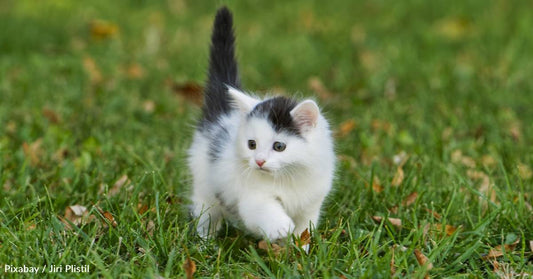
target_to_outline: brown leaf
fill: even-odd
[[[404,172],[401,166],[400,165],[397,169],[395,174],[391,182],[391,186],[392,186],[396,187],[401,185],[404,179]]]
[[[276,256],[280,254],[280,253],[285,249],[277,244],[273,243],[272,243],[269,245],[267,241],[263,240],[262,240],[258,242],[258,248],[265,251],[272,251]]]
[[[459,163],[467,167],[471,168],[475,168],[476,166],[476,162],[470,157],[463,155],[462,151],[460,150],[455,150],[451,155],[451,159],[453,163]]]
[[[99,84],[103,81],[103,77],[99,68],[93,58],[92,58],[88,56],[83,59],[83,66],[89,77],[91,84]]]
[[[40,163],[41,159],[43,153],[41,148],[42,142],[42,138],[38,139],[32,143],[28,144],[29,143],[24,142],[22,146],[25,157],[28,159],[31,166],[36,166]]]
[[[416,200],[418,196],[418,193],[416,192],[414,192],[410,194],[402,203],[403,206],[409,206],[413,204]]]
[[[443,225],[439,223],[435,223],[437,224],[427,224],[424,228],[424,235],[428,235],[430,233],[432,234],[437,233],[437,235],[440,235],[443,231]],[[457,227],[450,225],[445,225],[444,228],[444,232],[446,236],[450,236],[454,234],[457,229]]]
[[[392,249],[392,253],[390,263],[390,267],[391,277],[394,277],[395,271],[396,273],[395,260],[395,250],[396,246],[393,246]]]
[[[398,218],[392,218],[388,217],[390,218],[386,218],[391,224],[397,228],[400,229],[402,228],[402,220]],[[385,218],[384,218],[380,216],[372,216],[372,219],[376,222],[381,223]]]
[[[143,215],[144,213],[148,211],[149,207],[147,204],[138,203],[137,208],[139,215]]]
[[[186,274],[186,278],[189,279],[191,279],[195,277],[193,276],[196,271],[196,266],[195,262],[188,257],[187,258],[183,264],[183,268]]]
[[[423,254],[420,250],[416,249],[415,248],[414,253],[418,262],[421,266],[426,266],[426,270],[428,271],[432,269],[433,267],[432,263],[430,262],[428,257]]]
[[[115,227],[118,225],[113,216],[110,212],[107,211],[103,213],[103,215],[112,226]]]
[[[126,174],[124,174],[115,182],[111,189],[109,189],[108,194],[111,197],[116,195],[119,194],[122,188],[125,187],[129,186],[131,182]]]
[[[145,100],[142,104],[142,106],[143,110],[147,113],[153,113],[155,109],[155,102],[151,100]]]
[[[71,225],[69,224],[71,223],[77,226],[89,223],[93,221],[95,217],[94,215],[89,215],[89,213],[86,207],[81,205],[73,205],[71,206],[67,206],[65,209],[64,217],[58,216],[61,221],[66,225],[67,229],[72,229]]]
[[[481,163],[484,167],[489,168],[490,168],[494,167],[497,163],[495,159],[490,155],[483,155],[481,159]]]
[[[51,109],[47,108],[43,108],[42,113],[45,118],[51,123],[56,124],[60,122],[61,120],[59,116],[56,112]]]
[[[532,178],[533,176],[533,172],[530,167],[530,166],[527,165],[522,163],[519,163],[517,167],[518,169],[518,173],[521,179],[522,178],[524,180],[528,180]]]
[[[104,20],[96,19],[98,20],[93,20],[90,24],[90,33],[92,38],[100,40],[110,38],[115,36],[118,32],[118,26],[115,24]]]
[[[433,215],[433,217],[439,220],[441,219],[441,215],[438,213],[434,211],[427,208],[425,210],[429,213]]]
[[[173,92],[177,95],[182,97],[183,98],[187,101],[191,102],[197,105],[201,105],[203,100],[202,101],[203,96],[202,91],[203,91],[203,87],[196,83],[192,82],[188,82],[180,84],[172,82],[170,86],[171,86],[172,93]]]
[[[376,175],[375,177],[374,175],[372,183],[372,188],[374,192],[379,193],[383,191],[383,188],[379,179]]]
[[[485,260],[487,260],[497,258],[503,256],[505,253],[509,253],[513,251],[518,243],[520,242],[520,239],[517,239],[516,241],[510,244],[500,245],[497,246],[489,250],[488,254],[481,257]]]
[[[300,247],[302,247],[311,243],[311,236],[308,229],[307,228],[301,233],[300,238],[297,242],[297,245]]]
[[[353,119],[349,119],[347,120],[346,120],[340,124],[336,134],[337,137],[342,138],[347,136],[355,129],[356,125],[356,121]]]
[[[316,93],[321,100],[327,100],[331,98],[332,96],[331,92],[324,86],[321,80],[317,77],[310,77],[308,80],[308,85],[309,89],[310,89]]]
[[[149,220],[146,225],[146,233],[147,231],[148,235],[153,236],[153,234],[155,227],[155,223],[151,220]]]
[[[138,63],[135,63],[128,65],[125,70],[126,75],[131,79],[139,79],[143,78],[145,74],[144,70],[141,65],[137,64]]]

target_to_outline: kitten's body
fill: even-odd
[[[299,234],[312,224],[317,225],[322,202],[330,190],[333,177],[335,160],[329,126],[313,101],[308,100],[298,103],[283,96],[262,100],[250,96],[235,88],[240,87],[234,55],[234,41],[231,12],[221,7],[216,16],[212,38],[209,77],[205,92],[205,99],[202,119],[193,138],[193,143],[189,151],[189,163],[193,176],[193,214],[199,218],[198,233],[204,237],[214,234],[220,227],[222,218],[238,225],[257,236],[265,236],[273,240],[287,237],[291,233]]]

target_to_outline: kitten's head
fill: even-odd
[[[299,103],[285,97],[276,97],[264,100],[259,100],[249,96],[231,87],[229,93],[242,116],[237,145],[238,154],[244,163],[253,170],[266,174],[275,175],[290,174],[297,169],[310,165],[309,155],[317,145],[314,141],[320,115],[319,108],[313,100],[305,100]]]

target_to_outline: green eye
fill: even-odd
[[[281,142],[277,142],[276,140],[273,145],[273,149],[278,152],[281,152],[285,150],[286,148],[286,144]]]
[[[256,148],[256,144],[255,140],[248,140],[248,148],[251,150],[255,150]]]

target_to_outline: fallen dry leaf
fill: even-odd
[[[107,211],[103,213],[103,215],[112,226],[115,227],[118,225],[113,216],[110,212]]]
[[[405,206],[409,206],[413,204],[416,200],[418,196],[418,193],[416,192],[412,192],[408,197],[403,200],[402,205]]]
[[[124,174],[114,183],[111,189],[109,189],[108,194],[111,197],[116,195],[120,193],[121,189],[130,185],[131,182],[126,174]]]
[[[309,89],[310,89],[316,93],[321,100],[327,100],[331,98],[332,96],[331,92],[324,86],[321,80],[317,77],[310,77],[308,80],[308,85]]]
[[[146,233],[147,231],[148,235],[153,236],[153,234],[155,227],[155,223],[151,220],[149,220],[146,225]]]
[[[509,253],[513,251],[516,246],[520,241],[520,239],[517,239],[516,241],[510,244],[500,245],[497,246],[489,250],[488,254],[481,257],[485,260],[494,259],[502,256],[506,253]]]
[[[433,267],[432,263],[430,262],[428,257],[423,254],[420,250],[416,249],[415,248],[414,253],[418,262],[421,266],[425,266],[426,270],[427,271],[431,270]]]
[[[372,188],[374,192],[379,193],[383,191],[383,188],[381,184],[380,179],[376,176],[374,176],[373,179],[372,184]]]
[[[141,65],[137,64],[138,63],[135,63],[128,65],[125,70],[125,72],[128,78],[133,79],[139,79],[143,77],[144,77],[145,73],[144,70]]]
[[[42,113],[45,118],[50,122],[54,124],[56,124],[60,122],[61,120],[59,116],[54,110],[47,108],[43,108]]]
[[[188,82],[180,84],[172,82],[171,81],[170,85],[172,92],[188,101],[193,103],[197,105],[201,105],[203,101],[203,87],[200,85],[196,83],[192,82]]]
[[[148,211],[149,207],[147,204],[138,203],[137,208],[137,212],[138,210],[139,215],[143,215],[144,213]]]
[[[348,136],[356,127],[356,121],[353,119],[349,119],[347,120],[346,120],[340,124],[336,134],[338,136],[336,137],[342,138]]]
[[[273,243],[272,243],[269,245],[267,241],[263,240],[262,240],[258,242],[258,248],[265,251],[272,251],[276,256],[280,254],[284,249],[284,248],[277,244]]]
[[[98,20],[93,20],[90,24],[90,33],[92,38],[100,40],[110,38],[115,36],[118,32],[118,26],[115,24],[104,20],[96,19]]]
[[[520,122],[515,120],[508,124],[509,125],[508,128],[509,133],[511,136],[515,141],[519,141],[522,137],[522,131],[521,124]]]
[[[437,224],[426,224],[423,230],[424,235],[432,234],[437,233],[439,236],[443,231],[443,225],[439,223],[435,223]],[[446,236],[450,236],[457,231],[457,227],[450,225],[445,224],[444,228],[444,232]]]
[[[425,210],[432,215],[433,215],[433,217],[439,220],[441,219],[441,215],[438,213],[434,211],[427,208]]]
[[[155,110],[155,102],[151,100],[145,100],[142,104],[142,106],[143,110],[147,113],[153,113]]]
[[[398,218],[384,218],[380,216],[372,216],[372,219],[376,222],[380,223],[385,219],[389,221],[392,225],[399,229],[403,228],[402,227],[402,220]]]
[[[488,168],[492,168],[492,167],[496,166],[497,163],[495,159],[490,155],[483,155],[481,159],[481,163],[484,167]]]
[[[532,253],[533,251],[533,240],[530,240],[529,242],[529,246]]]
[[[400,165],[397,169],[395,174],[391,182],[391,186],[392,186],[396,187],[401,185],[404,179],[404,172],[401,166]]]
[[[41,159],[43,153],[41,148],[42,142],[42,138],[38,139],[32,143],[28,144],[29,143],[24,142],[22,146],[25,157],[28,159],[31,166],[36,166],[40,163]]]
[[[72,229],[70,222],[76,226],[86,224],[91,222],[95,219],[95,215],[90,215],[86,207],[81,205],[73,205],[65,207],[65,212],[63,217],[58,216],[60,220],[64,223],[67,229]]]
[[[88,56],[83,59],[83,66],[89,77],[91,84],[99,84],[103,81],[103,77],[99,68],[93,58],[92,58]]]
[[[530,166],[527,165],[522,163],[519,163],[517,167],[519,176],[524,180],[527,180],[532,178],[533,176],[533,172],[530,167]]]
[[[451,161],[454,163],[459,163],[465,166],[470,168],[474,168],[476,167],[476,163],[475,160],[470,157],[463,155],[462,151],[460,150],[455,150],[451,155]]]
[[[194,278],[194,274],[196,271],[196,266],[195,262],[188,257],[187,258],[183,264],[183,268],[186,274],[186,278],[189,279],[190,279]]]
[[[301,234],[299,240],[298,238],[297,245],[300,247],[304,247],[302,246],[309,245],[311,242],[311,236],[308,229],[306,228]]]

